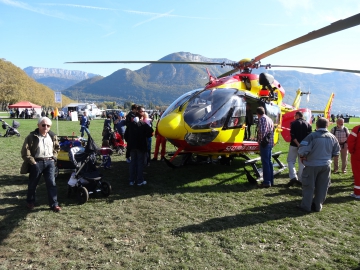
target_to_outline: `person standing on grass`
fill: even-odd
[[[50,209],[56,212],[61,211],[57,198],[57,189],[55,181],[55,161],[60,150],[59,142],[56,134],[50,130],[53,121],[46,117],[41,117],[38,121],[38,127],[25,138],[21,152],[21,156],[24,161],[21,167],[20,173],[25,174],[29,173],[29,179],[27,195],[27,206],[29,210],[33,210],[35,203],[36,189],[42,174],[44,177],[47,190]]]
[[[126,129],[133,121],[133,120],[136,116],[138,109],[138,105],[134,104],[131,106],[131,110],[127,113],[126,118]],[[127,163],[129,163],[131,162],[130,157],[130,152],[127,147],[126,154],[126,159]]]
[[[299,208],[304,211],[309,212],[313,211],[317,212],[321,211],[324,202],[326,198],[327,192],[330,185],[331,167],[332,158],[339,155],[340,151],[340,146],[335,136],[327,130],[329,122],[326,118],[320,117],[316,123],[316,131],[310,134],[301,141],[298,151],[301,161],[305,166],[302,175],[302,200]]]
[[[287,159],[289,174],[290,182],[286,185],[289,187],[295,185],[302,185],[301,181],[302,173],[304,166],[300,161],[298,154],[298,148],[302,140],[308,135],[312,132],[312,127],[307,121],[303,119],[303,112],[297,111],[294,116],[295,120],[290,124],[290,131],[291,139]],[[298,174],[296,171],[295,165],[298,158]]]
[[[342,173],[346,173],[347,165],[348,151],[348,147],[347,140],[349,135],[349,131],[347,127],[344,126],[344,120],[343,118],[339,118],[336,122],[337,126],[333,127],[330,132],[335,135],[341,147],[340,154],[342,166]],[[334,169],[333,173],[338,173],[339,165],[339,156],[335,156],[334,159]]]
[[[148,183],[144,180],[143,175],[144,162],[147,152],[147,141],[149,137],[152,137],[153,133],[153,128],[146,123],[142,121],[140,121],[138,117],[135,117],[131,123],[127,127],[125,131],[125,138],[127,142],[127,150],[129,151],[131,160],[129,168],[129,172],[130,176],[129,183],[132,187],[135,183],[138,186],[146,185]],[[139,110],[144,110],[144,108],[140,106]]]
[[[272,119],[268,117],[265,113],[265,109],[262,107],[257,107],[256,112],[258,119],[258,125],[257,140],[259,144],[263,173],[263,182],[257,187],[262,188],[268,188],[275,184],[274,183],[273,166],[271,161],[272,155],[272,149],[274,145],[274,133],[273,135],[274,125]]]
[[[349,152],[351,155],[351,162],[352,170],[354,177],[354,191],[352,195],[350,196],[356,197],[354,198],[360,199],[360,140],[359,135],[360,129],[360,125],[356,125],[352,130],[349,135],[348,140],[348,148]]]
[[[147,166],[150,166],[151,152],[152,137],[148,137],[150,138],[147,138],[147,152],[145,162]],[[149,116],[147,112],[144,110],[140,111],[139,112],[141,113],[142,117],[140,120],[146,123],[151,127],[152,127],[152,120]]]
[[[118,114],[118,118],[114,121],[115,128],[118,132],[123,140],[124,140],[124,135],[126,128],[126,122],[123,111]]]
[[[164,161],[165,157],[166,149],[166,138],[161,135],[158,130],[158,126],[160,119],[159,119],[156,125],[155,134],[156,141],[155,146],[154,156],[152,160],[153,161],[157,161],[160,148],[161,146],[160,159],[162,161]]]
[[[84,113],[82,117],[81,118],[80,123],[81,127],[80,131],[81,133],[81,137],[85,136],[84,135],[84,131],[86,132],[88,136],[90,136],[90,132],[88,128],[88,121],[89,123],[88,117],[86,112],[84,110]]]

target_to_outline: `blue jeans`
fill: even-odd
[[[49,206],[52,208],[58,205],[57,196],[57,190],[54,173],[55,173],[55,165],[54,160],[48,160],[46,161],[39,161],[35,164],[30,166],[29,183],[28,182],[27,203],[35,203],[36,197],[36,189],[42,174],[45,180],[47,190]]]
[[[267,185],[274,185],[273,165],[271,161],[272,155],[272,147],[269,145],[262,147],[260,144],[260,153],[262,165],[263,175],[263,183]]]
[[[85,126],[81,126],[80,133],[81,131],[81,137],[85,136],[84,135],[84,130],[86,132],[89,137],[90,133],[89,129]]]
[[[133,182],[138,184],[143,182],[144,181],[143,174],[144,162],[146,154],[146,152],[141,151],[137,149],[131,149],[130,154],[131,160],[129,168],[130,178],[130,182]]]

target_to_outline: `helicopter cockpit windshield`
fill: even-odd
[[[162,119],[164,117],[173,111],[181,105],[185,103],[192,95],[202,90],[203,89],[196,89],[185,93],[179,97],[166,109],[162,115]]]
[[[233,128],[241,126],[245,122],[246,107],[246,103],[243,97],[239,95],[239,91],[235,89],[218,88],[220,89],[209,89],[198,93],[191,98],[184,113],[184,121],[193,129],[204,129],[225,127],[229,128]],[[229,123],[236,118],[237,118],[236,122]]]

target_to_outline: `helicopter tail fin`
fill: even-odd
[[[333,92],[330,96],[330,97],[325,108],[324,113],[324,117],[328,119],[330,119],[331,111],[332,103],[335,95]]]
[[[296,95],[294,101],[292,105],[295,109],[299,109],[301,98],[301,93],[302,93],[300,89],[301,88],[299,88],[296,93]]]
[[[336,94],[332,93],[331,94],[327,103],[325,107],[324,111],[312,111],[312,113],[320,113],[324,115],[324,117],[328,119],[329,121],[330,119],[332,103],[335,95]]]

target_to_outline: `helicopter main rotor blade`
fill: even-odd
[[[340,31],[356,26],[360,24],[360,13],[346,19],[340,20],[333,23],[325,27],[318,30],[313,31],[305,35],[283,44],[268,51],[263,53],[258,56],[254,58],[254,62],[259,61],[264,58],[289,48],[321,37]]]
[[[218,78],[220,78],[228,76],[238,71],[239,69],[240,68],[235,68],[231,70],[225,73],[224,73],[217,77]]]
[[[260,67],[270,68],[275,67],[281,67],[296,68],[300,68],[317,69],[321,70],[338,71],[343,72],[356,73],[360,73],[360,70],[351,70],[347,69],[331,68],[322,67],[304,66],[300,66],[282,65],[260,65]]]
[[[120,63],[127,64],[141,64],[145,63],[154,64],[188,64],[207,65],[222,65],[224,66],[231,65],[231,63],[219,62],[203,62],[183,61],[171,61],[162,60],[158,61],[82,61],[68,62],[64,62],[67,63],[86,64],[116,64]]]

